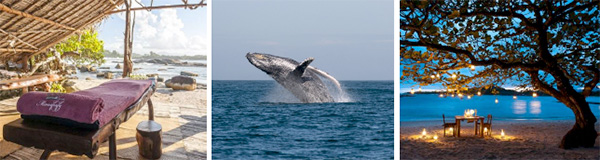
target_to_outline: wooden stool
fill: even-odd
[[[142,157],[150,159],[157,159],[161,157],[162,151],[162,137],[161,135],[162,129],[161,125],[152,120],[143,121],[138,124],[137,129],[136,139],[139,147],[139,153]]]

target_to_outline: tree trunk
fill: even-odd
[[[578,96],[574,96],[570,97],[565,97],[562,101],[569,101],[570,103],[562,102],[570,108],[571,108],[575,115],[576,121],[575,125],[573,127],[562,139],[559,147],[564,149],[568,149],[580,147],[593,147],[597,138],[598,134],[595,129],[595,122],[597,121],[595,117],[591,111],[589,105],[585,99],[586,98],[574,98]]]
[[[122,77],[127,77],[131,74],[132,70],[131,53],[132,52],[131,47],[131,29],[132,31],[131,24],[131,5],[129,0],[125,0],[126,12],[126,23],[124,42],[124,51],[123,72]]]

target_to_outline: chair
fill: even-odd
[[[445,116],[446,115],[442,114],[443,119],[443,123],[444,131],[443,129],[444,135],[445,137],[446,135],[446,128],[453,128],[453,130],[452,135],[455,136],[456,131],[455,127],[456,129],[456,123],[446,123],[445,120]]]
[[[491,135],[492,129],[492,115],[490,114],[488,114],[487,119],[488,119],[486,123],[485,121],[482,126],[484,128],[488,128],[487,136],[488,134],[488,136]]]

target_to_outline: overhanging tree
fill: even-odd
[[[469,92],[467,88],[478,88],[509,83],[524,88],[531,88],[542,91],[554,97],[573,111],[576,123],[571,130],[566,133],[561,142],[560,147],[565,149],[577,147],[593,147],[598,134],[593,126],[597,120],[591,110],[586,98],[598,84],[600,77],[600,0],[582,1],[577,0],[556,2],[550,1],[512,1],[500,2],[485,0],[475,1],[401,1],[400,12],[400,52],[402,67],[401,80],[412,80],[422,85],[441,83],[451,92]],[[576,90],[580,87],[584,87],[580,93]],[[474,66],[478,69],[469,69]]]

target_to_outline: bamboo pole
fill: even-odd
[[[204,3],[202,4],[187,4],[173,5],[155,6],[143,7],[135,8],[131,8],[129,9],[130,11],[145,10],[159,9],[170,8],[175,8],[198,7],[203,7],[207,5]],[[112,14],[121,12],[125,12],[128,10],[126,9],[122,9],[120,10],[115,10],[104,13],[107,14]]]
[[[12,51],[20,52],[35,52],[38,50],[29,49],[13,48],[15,49],[11,48],[0,48],[0,52],[14,52]]]

